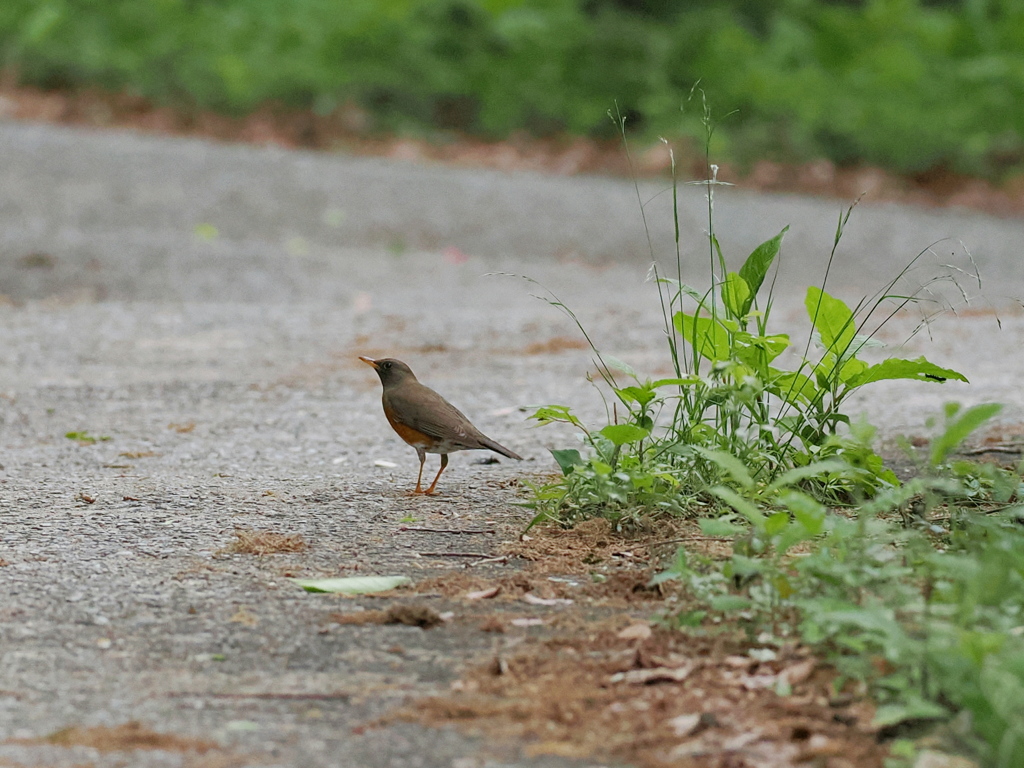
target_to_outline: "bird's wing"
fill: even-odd
[[[449,440],[456,438],[468,447],[480,447],[480,440],[483,436],[469,421],[463,413],[437,393],[421,384],[414,389],[403,387],[397,388],[388,395],[389,405],[398,412],[413,415],[405,421],[408,426],[433,438]]]

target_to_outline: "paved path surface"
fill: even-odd
[[[402,518],[469,526],[491,523],[498,533],[474,543],[484,552],[526,520],[505,480],[552,468],[546,449],[567,445],[567,434],[527,427],[523,409],[541,403],[566,402],[593,419],[602,409],[584,378],[590,359],[562,314],[532,297],[529,283],[490,272],[528,273],[571,305],[603,348],[651,375],[665,372],[656,301],[645,276],[651,256],[632,185],[618,180],[517,175],[6,123],[0,133],[0,591],[0,764],[20,766],[124,765],[124,755],[32,742],[65,727],[141,722],[158,730],[215,741],[230,752],[223,765],[496,767],[586,765],[557,758],[527,758],[516,744],[488,744],[458,733],[401,725],[365,730],[357,728],[411,695],[445,689],[463,664],[488,652],[491,640],[466,621],[432,633],[413,628],[339,627],[328,614],[373,603],[305,595],[286,577],[399,572],[422,578],[452,565],[416,553],[467,545],[399,531]],[[922,249],[937,244],[911,278],[924,282],[939,262],[971,266],[960,241],[983,271],[985,300],[912,340],[909,351],[965,371],[972,386],[879,386],[861,404],[886,432],[915,431],[943,400],[1007,402],[999,430],[1021,433],[1024,323],[1012,300],[1024,296],[1024,222],[966,213],[863,205],[854,214],[832,275],[833,292],[855,302]],[[358,355],[397,355],[469,414],[483,430],[528,459],[525,463],[473,464],[478,455],[456,454],[436,500],[410,499],[416,456],[382,424],[377,380]],[[746,195],[723,189],[716,199],[717,233],[727,253],[742,255],[789,223],[777,311],[798,323],[799,295],[786,286],[820,281],[841,205],[833,201]],[[299,534],[313,545],[307,553],[260,558],[220,553],[239,527]],[[681,208],[687,279],[704,271],[704,204],[700,189],[683,188]],[[670,197],[657,185],[641,187],[656,255],[672,264]],[[193,754],[136,752],[132,765],[201,765]],[[886,337],[897,342],[917,321],[898,317]],[[63,436],[72,430],[110,439],[84,446]]]

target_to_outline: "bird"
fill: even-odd
[[[522,460],[521,456],[486,436],[475,427],[466,416],[435,391],[420,383],[410,367],[402,361],[391,358],[374,359],[360,355],[359,359],[374,368],[383,384],[382,403],[385,416],[396,433],[416,450],[420,465],[414,494],[433,495],[439,479],[448,463],[448,454],[460,450],[486,449],[515,460]],[[440,454],[440,469],[427,490],[422,489],[422,474],[427,453]]]

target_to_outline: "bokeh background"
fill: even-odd
[[[498,141],[512,137],[577,137],[613,141],[619,130],[608,111],[619,109],[631,138],[648,143],[664,136],[698,158],[705,150],[704,101],[692,91],[696,83],[706,96],[716,128],[709,144],[714,157],[743,171],[762,159],[788,164],[824,160],[838,167],[874,166],[909,176],[966,174],[1000,185],[1020,185],[1024,170],[1024,4],[1018,0],[301,0],[6,0],[0,4],[0,51],[5,85],[118,95],[105,110],[173,109],[177,124],[218,114],[230,120],[261,111],[306,116],[295,131],[298,143],[324,145],[324,134],[405,135],[442,143],[462,135]]]

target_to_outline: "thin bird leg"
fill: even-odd
[[[416,494],[420,494],[424,493],[421,487],[422,474],[426,455],[425,451],[417,450],[420,464],[416,487],[413,493]]]
[[[448,463],[448,454],[441,454],[441,461],[439,470],[432,483],[425,493],[427,495],[433,494],[437,482]]]

